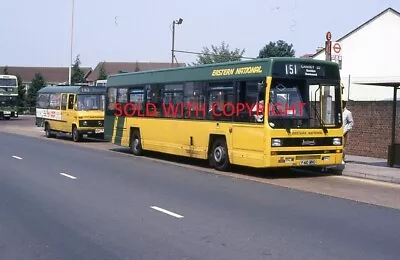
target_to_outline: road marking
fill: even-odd
[[[185,216],[180,215],[164,209],[156,206],[151,206],[152,209],[159,211],[174,217],[178,218],[182,218]]]
[[[65,173],[61,173],[59,174],[69,178],[74,179],[75,179],[77,178],[73,176]]]
[[[11,157],[17,159],[19,160],[22,160],[24,158],[19,157],[14,155],[14,156]]]

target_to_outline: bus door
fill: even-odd
[[[63,120],[65,120],[65,131],[70,132],[72,131],[72,123],[75,122],[78,124],[79,123],[76,115],[75,108],[75,94],[68,94],[67,101],[67,107],[65,113],[65,117],[63,117]]]
[[[237,160],[254,159],[261,162],[265,148],[265,139],[264,116],[266,108],[265,101],[265,83],[261,80],[248,80],[246,81],[239,81],[236,86],[235,109],[234,122],[232,128],[232,136],[233,134],[232,146],[235,152],[235,156]]]
[[[214,82],[209,84],[208,91],[208,111],[207,118],[213,122],[212,128],[210,129],[212,134],[218,134],[225,135],[228,148],[230,145],[232,140],[232,136],[229,130],[231,126],[234,110],[232,105],[234,102],[233,82]]]

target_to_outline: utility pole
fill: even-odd
[[[175,34],[175,26],[176,22],[174,19],[173,23],[172,36],[172,42],[171,57],[171,66],[174,67],[174,50]]]
[[[175,53],[175,46],[174,48],[175,42],[175,25],[177,24],[179,24],[177,25],[182,24],[183,20],[182,18],[177,19],[179,20],[175,20],[173,21],[172,36],[172,41],[171,58],[171,66],[174,67]]]
[[[74,0],[72,0],[72,6],[71,29],[70,46],[70,56],[69,73],[69,85],[71,85],[72,72],[72,68],[73,50],[73,39],[74,21]]]

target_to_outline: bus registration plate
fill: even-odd
[[[104,129],[95,129],[95,133],[98,133],[96,134],[100,133],[104,133]]]
[[[303,160],[299,163],[302,165],[315,165],[316,163],[316,161],[314,160]]]

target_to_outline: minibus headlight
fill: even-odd
[[[281,140],[282,139],[272,139],[271,146],[275,147],[280,146],[282,145]]]
[[[333,145],[339,146],[340,144],[341,146],[341,138],[333,138]]]

